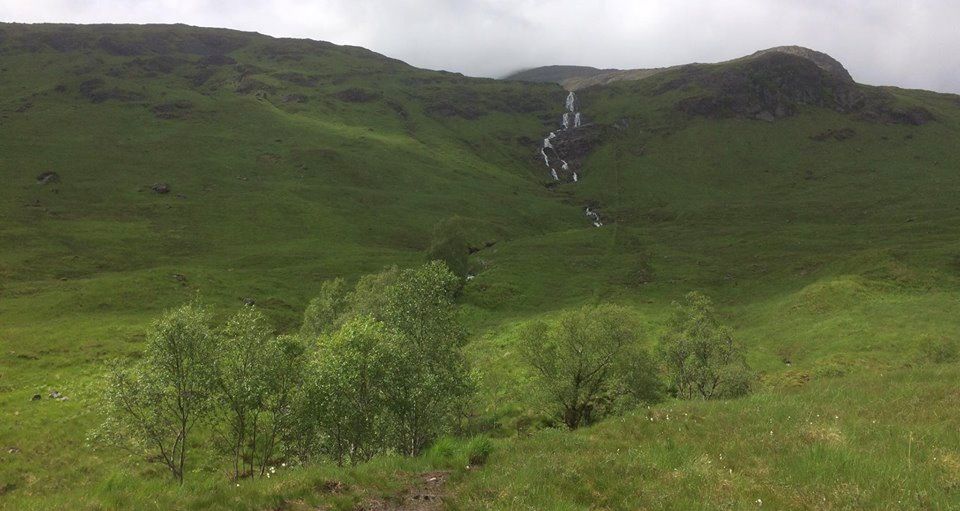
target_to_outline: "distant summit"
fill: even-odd
[[[842,64],[828,54],[800,46],[781,46],[759,51],[743,59],[749,59],[773,53],[783,53],[798,56],[811,61],[824,70],[838,78],[851,82],[855,81]]]
[[[562,65],[550,65],[519,71],[504,77],[505,80],[512,80],[543,83],[561,83],[572,78],[584,78],[606,73],[618,72],[618,69],[599,69],[594,67],[584,66]]]
[[[682,66],[675,66],[660,68],[622,70],[618,69],[601,69],[585,66],[552,65],[529,69],[508,75],[505,79],[535,82],[548,82],[557,83],[569,90],[576,90],[617,81],[627,81],[644,79]],[[781,46],[758,51],[750,55],[721,63],[741,62],[776,53],[786,54],[801,57],[812,62],[822,69],[835,77],[847,82],[853,82],[853,78],[840,62],[825,53],[799,46]]]

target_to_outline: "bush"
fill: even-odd
[[[654,367],[646,351],[637,345],[637,329],[629,320],[629,312],[619,307],[605,305],[594,307],[586,307],[563,314],[558,321],[551,324],[539,322],[528,327],[521,338],[520,355],[535,371],[540,384],[556,411],[558,418],[571,429],[588,424],[627,405],[656,399],[659,385]]]
[[[296,389],[302,384],[302,357],[304,350],[297,337],[275,337],[263,315],[253,307],[245,307],[221,329],[216,360],[216,377],[217,394],[223,413],[221,423],[228,450],[234,461],[234,476],[264,474],[278,446],[278,442],[292,426],[291,408],[296,395]]]
[[[346,286],[343,279],[338,278],[323,283],[319,295],[310,301],[304,315],[304,319],[301,329],[301,336],[306,338],[315,339],[324,333],[328,333],[338,326],[339,321],[348,306]]]
[[[484,465],[494,449],[494,444],[490,439],[484,436],[476,436],[466,440],[445,436],[435,441],[426,452],[425,456],[435,465],[444,466],[461,467],[465,465],[472,466]]]
[[[690,292],[683,302],[674,304],[676,308],[668,324],[668,330],[661,339],[659,350],[660,357],[666,369],[671,389],[681,398],[688,399],[694,398],[711,399],[740,396],[749,392],[753,377],[746,364],[742,348],[733,341],[729,328],[720,323],[710,299],[699,292]]]
[[[208,325],[209,315],[204,308],[190,303],[167,313],[152,326],[143,360],[130,368],[119,365],[113,369],[109,377],[105,395],[108,419],[100,432],[109,435],[109,439],[134,450],[148,449],[155,452],[151,458],[161,461],[179,482],[183,482],[190,438],[195,426],[209,416],[213,404],[215,339]]]
[[[311,386],[315,401],[312,411],[313,416],[324,433],[325,451],[341,464],[346,460],[353,462],[366,461],[389,446],[394,426],[388,401],[389,387],[404,362],[403,340],[382,323],[368,316],[362,316],[348,321],[335,333],[321,339],[312,366]]]
[[[465,450],[468,464],[471,466],[477,466],[485,464],[494,449],[493,443],[488,437],[479,436],[471,439],[467,444]]]
[[[304,409],[323,434],[327,434],[328,450],[338,459],[362,460],[378,452],[389,450],[414,456],[443,433],[452,429],[472,388],[467,363],[460,350],[466,337],[452,299],[459,282],[442,262],[436,262],[401,271],[394,268],[380,274],[363,278],[347,299],[347,309],[337,321],[343,324],[335,333],[321,339],[310,394],[318,396]]]

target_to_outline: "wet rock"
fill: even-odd
[[[248,297],[243,297],[242,300],[245,306],[255,306],[256,304],[256,300],[252,298]]]
[[[583,159],[601,142],[603,133],[603,127],[596,125],[589,125],[584,127],[572,130],[566,130],[558,131],[556,137],[550,141],[554,150],[559,157],[570,162],[574,160],[578,161]]]
[[[60,182],[60,177],[57,172],[51,171],[47,171],[38,175],[36,179],[38,184],[44,185],[54,183]]]
[[[157,183],[151,186],[151,190],[155,193],[160,194],[167,194],[171,191],[170,186],[166,183]]]
[[[41,394],[34,394],[31,399],[31,401],[40,401],[42,398]]]

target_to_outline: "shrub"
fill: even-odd
[[[212,403],[214,373],[213,366],[215,343],[214,335],[207,325],[209,316],[204,308],[191,304],[169,312],[154,324],[149,335],[145,355],[142,361],[130,368],[116,366],[110,374],[105,394],[108,419],[102,431],[122,445],[137,450],[144,448],[155,451],[153,458],[161,461],[181,484],[187,459],[190,436],[197,424],[209,415]]]
[[[264,474],[281,438],[292,425],[291,409],[296,391],[302,380],[302,361],[303,347],[295,337],[275,337],[263,315],[253,307],[245,307],[228,321],[220,333],[216,363],[215,381],[224,416],[222,422],[226,443],[234,461],[234,476]]]
[[[318,426],[311,434],[326,437],[327,451],[339,459],[361,460],[386,449],[414,456],[454,425],[472,388],[467,363],[460,350],[466,337],[452,299],[459,280],[442,263],[435,261],[417,268],[400,271],[395,268],[361,279],[354,291],[347,295],[347,308],[339,320],[343,325],[333,334],[321,338],[311,386],[309,402],[304,408],[307,418],[300,422],[307,429]]]
[[[348,321],[337,332],[321,339],[313,364],[312,392],[315,397],[313,416],[325,434],[325,451],[342,464],[346,459],[352,462],[365,461],[388,446],[393,426],[387,399],[390,386],[402,362],[402,340],[382,323],[368,316],[362,316]]]
[[[319,295],[310,301],[304,315],[304,319],[301,329],[301,335],[306,338],[315,339],[324,333],[328,333],[337,327],[339,321],[347,307],[347,294],[345,282],[340,278],[322,283]]]
[[[604,305],[596,307],[586,307],[566,313],[552,324],[538,322],[527,328],[522,337],[520,348],[521,356],[535,371],[540,384],[554,407],[559,418],[571,429],[588,424],[619,409],[626,402],[650,401],[656,398],[658,385],[655,369],[646,352],[637,345],[637,328],[631,324],[627,311],[616,306]]]
[[[477,466],[485,464],[490,455],[494,449],[493,442],[488,438],[483,436],[479,436],[471,439],[467,444],[465,450],[468,464],[472,466]]]
[[[675,304],[676,309],[668,324],[668,329],[661,339],[659,347],[660,357],[666,369],[670,386],[678,397],[686,399],[694,398],[709,399],[740,396],[749,392],[752,376],[746,364],[742,348],[733,341],[729,328],[720,323],[710,299],[699,292],[690,292],[683,301]]]

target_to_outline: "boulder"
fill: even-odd
[[[151,190],[155,193],[160,194],[166,194],[170,192],[170,186],[166,183],[157,183],[151,186]]]
[[[36,179],[38,184],[44,185],[52,183],[56,183],[60,181],[60,177],[57,172],[51,171],[47,171],[38,175]]]

